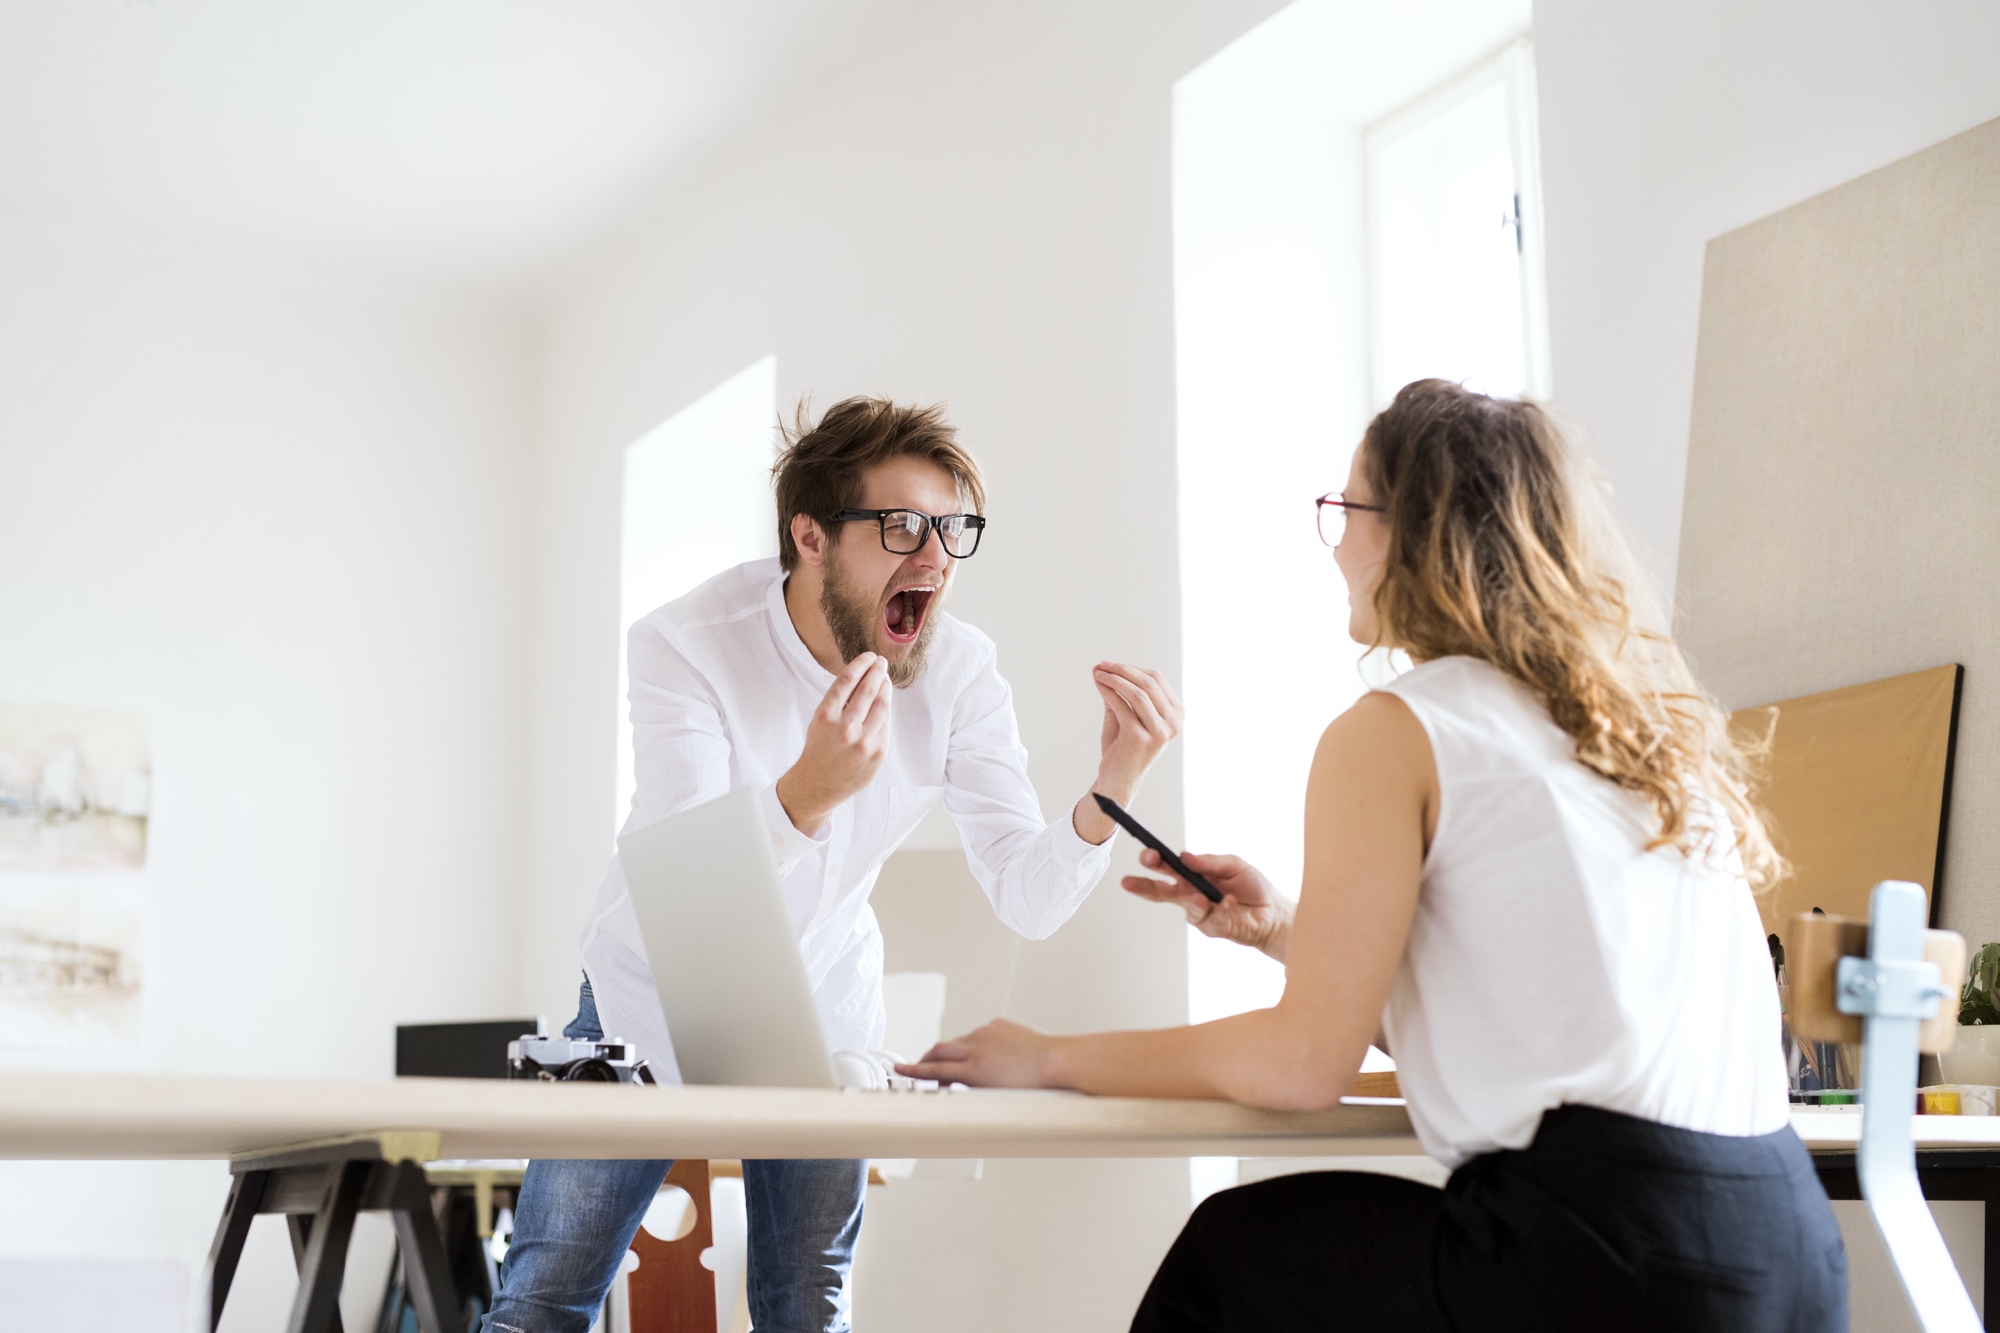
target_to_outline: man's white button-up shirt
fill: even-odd
[[[1000,919],[1025,937],[1045,938],[1071,916],[1109,865],[1109,843],[1094,847],[1077,836],[1068,812],[1052,823],[1043,819],[993,642],[976,629],[939,612],[926,667],[912,684],[893,693],[886,760],[871,785],[835,810],[814,838],[797,831],[776,796],[775,782],[800,757],[809,720],[834,680],[801,641],[785,604],[783,571],[774,557],[737,566],[639,620],[627,635],[636,786],[627,832],[744,786],[758,790],[788,911],[830,1049],[871,1050],[883,1041],[882,936],[868,901],[880,867],[940,798],[960,832],[970,867]],[[677,1081],[666,1028],[622,869],[614,855],[582,938],[582,957],[606,1034],[633,1042],[664,1082]]]

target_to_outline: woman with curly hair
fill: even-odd
[[[1320,500],[1321,526],[1348,586],[1351,637],[1408,654],[1415,667],[1336,718],[1319,742],[1306,795],[1304,875],[1295,907],[1235,856],[1188,857],[1227,896],[1213,907],[1184,882],[1128,877],[1129,891],[1181,906],[1201,930],[1259,949],[1287,966],[1286,990],[1275,1007],[1185,1028],[1057,1038],[1002,1021],[938,1046],[905,1072],[975,1084],[1058,1087],[1131,1096],[1222,1098],[1269,1108],[1330,1108],[1348,1091],[1371,1041],[1390,1051],[1420,1140],[1453,1173],[1443,1190],[1387,1175],[1331,1172],[1287,1176],[1216,1194],[1197,1209],[1144,1296],[1133,1330],[1825,1330],[1846,1328],[1845,1258],[1831,1209],[1788,1119],[1776,990],[1753,895],[1784,870],[1752,795],[1748,761],[1647,607],[1594,480],[1541,408],[1432,380],[1409,384],[1366,430],[1344,492]]]

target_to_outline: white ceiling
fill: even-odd
[[[315,0],[0,0],[0,221],[172,235],[281,256],[470,280],[517,278],[602,224],[773,84],[828,61],[888,0]]]
[[[1219,85],[1236,105],[1276,109],[1342,127],[1366,126],[1496,53],[1507,43],[1531,31],[1532,0],[1295,0],[1193,72],[1183,86]]]

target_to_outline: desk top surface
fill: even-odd
[[[1912,1117],[1912,1137],[1918,1150],[1963,1149],[2000,1150],[2000,1116],[1944,1116],[1920,1115]],[[1809,1149],[1816,1151],[1852,1151],[1859,1143],[1863,1116],[1856,1110],[1793,1110],[1791,1123]]]
[[[56,1159],[218,1158],[307,1141],[392,1130],[433,1131],[445,1158],[548,1158],[969,1157],[1397,1156],[1422,1154],[1400,1103],[1347,1104],[1322,1112],[1282,1114],[1219,1102],[1087,1097],[1072,1093],[978,1090],[941,1093],[875,1093],[710,1087],[664,1088],[437,1079],[325,1080],[63,1073],[0,1073],[0,1157]],[[2000,1117],[1918,1116],[1912,1132],[1919,1149],[2000,1149]],[[1862,1117],[1852,1112],[1798,1111],[1791,1123],[1810,1149],[1850,1150],[1858,1141]]]
[[[1401,1104],[1349,1104],[1313,1114],[1271,1112],[1219,1102],[1086,1097],[1074,1093],[978,1090],[931,1093],[852,1093],[816,1090],[700,1087],[671,1088],[442,1079],[320,1080],[60,1073],[0,1073],[0,1157],[60,1159],[218,1158],[300,1142],[389,1130],[435,1131],[445,1158],[1118,1157],[1378,1155],[1421,1153]]]

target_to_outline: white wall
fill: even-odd
[[[52,1067],[281,1075],[388,1076],[396,1021],[500,1015],[519,1004],[510,965],[520,876],[527,341],[516,318],[473,301],[411,295],[336,276],[257,270],[191,252],[9,231],[0,238],[0,663],[0,700],[120,707],[151,718],[155,793],[145,891],[150,903],[140,1040],[133,1046],[46,1051],[0,1050],[0,1068]],[[227,1181],[222,1164],[29,1164],[0,1164],[0,1256],[168,1258],[193,1267],[207,1247]]]
[[[997,476],[995,541],[965,585],[960,609],[999,638],[1043,791],[1052,806],[1088,774],[1088,696],[1074,684],[1090,656],[1106,651],[1173,660],[1166,304],[1166,84],[1273,6],[1211,7],[1204,27],[1187,7],[1108,5],[914,17],[884,35],[877,56],[729,139],[657,209],[589,256],[559,293],[542,461],[533,876],[544,901],[524,962],[547,1005],[572,985],[574,928],[607,848],[610,733],[598,700],[611,688],[616,450],[753,356],[777,351],[783,391],[947,396]],[[1676,554],[1703,242],[1712,236],[2000,113],[2000,14],[1977,2],[1632,6],[1544,0],[1535,11],[1555,368],[1560,399],[1590,430],[1641,542],[1664,572]],[[1090,592],[1072,576],[1090,565],[1000,541],[1006,530],[1048,532],[1084,509],[1071,486],[1101,485],[1133,502],[1088,555],[1135,591],[1088,601],[1094,640],[1059,634],[1040,589]],[[1122,940],[1164,971],[1170,943],[1104,897],[1045,949],[1052,979],[1074,978],[1100,941]],[[1037,1276],[974,1301],[998,1322],[1077,1327],[1020,1289],[1068,1290],[1073,1256],[1045,1272],[1030,1255],[1019,1269]],[[1138,1257],[1121,1248],[1096,1285],[1118,1295],[1089,1308],[1104,1323],[1124,1296]],[[1080,1235],[1103,1217],[1054,1206],[1020,1233]],[[1171,766],[1142,798],[1148,817],[1175,831]],[[1082,992],[1049,1010],[1066,1027],[1111,1020]],[[1032,1197],[995,1176],[983,1207],[1004,1213]],[[1164,976],[1141,1007],[1162,1014],[1172,985]],[[966,1234],[985,1235],[992,1214],[974,1214]]]
[[[644,213],[582,259],[556,293],[546,367],[546,411],[538,476],[533,885],[541,897],[524,960],[542,1005],[574,1000],[577,930],[610,848],[613,733],[604,704],[616,682],[618,456],[626,444],[757,356],[776,353],[781,402],[810,389],[821,406],[855,391],[944,400],[989,474],[993,528],[959,584],[955,610],[997,639],[1046,811],[1062,812],[1094,776],[1099,712],[1087,670],[1107,655],[1178,671],[1170,163],[1171,84],[1274,7],[1269,3],[1042,3],[999,8],[912,6],[861,60],[748,124]],[[994,1163],[920,1234],[933,1248],[901,1247],[859,1278],[860,1317],[880,1327],[935,1327],[942,1299],[958,1329],[1121,1327],[1187,1209],[1187,1176],[1181,1162],[1060,1164]],[[1012,1016],[1062,1029],[1177,1022],[1184,1013],[1182,921],[1105,888],[1054,939],[1022,947]],[[1179,755],[1170,753],[1139,798],[1138,813],[1170,837],[1179,837]],[[914,1200],[887,1190],[881,1216]]]
[[[1630,523],[1667,586],[1676,563],[1704,244],[1709,239],[2000,114],[2000,8],[1981,0],[1837,0],[1809,5],[1795,0],[1693,0],[1671,5],[1608,5],[1587,0],[1537,0],[1535,24],[1540,90],[1553,354],[1560,402],[1590,429]]]
[[[1087,665],[1106,654],[1178,668],[1169,154],[1172,83],[1278,7],[1275,0],[1034,2],[1001,8],[909,6],[859,58],[758,112],[550,285],[543,351],[507,309],[105,241],[0,235],[0,699],[123,706],[152,718],[157,776],[143,1039],[128,1051],[0,1055],[0,1064],[385,1075],[390,1024],[572,1003],[577,930],[612,834],[619,459],[624,446],[758,355],[778,354],[781,391],[945,398],[992,473],[995,531],[962,585],[957,610],[998,638],[1046,806],[1060,811],[1092,774],[1096,718]],[[1704,240],[2000,113],[2000,13],[1978,0],[1617,6],[1543,0],[1536,13],[1555,363],[1562,400],[1592,429],[1639,534],[1668,570],[1675,552]],[[1093,1167],[998,1163],[950,1218],[982,1262],[913,1253],[874,1287],[905,1292],[883,1327],[951,1304],[955,1327],[1118,1327],[1186,1205],[1179,1163]],[[223,1190],[219,1167],[0,1166],[0,1197],[37,1203],[0,1214],[0,1255],[197,1258]],[[1050,941],[1023,947],[1013,1016],[1064,1028],[1175,1021],[1184,1002],[1179,923],[1111,892]],[[1140,813],[1171,838],[1180,832],[1179,756],[1170,756],[1140,799]]]
[[[2000,115],[2000,9],[1979,0],[1836,0],[1822,4],[1696,0],[1674,5],[1606,5],[1586,0],[1539,0],[1535,10],[1553,354],[1559,400],[1590,431],[1625,513],[1664,587],[1670,588],[1678,553],[1704,247],[1707,240]],[[1861,1204],[1836,1205],[1850,1250],[1855,1333],[1914,1328]],[[1962,1204],[1936,1208],[1962,1268],[1979,1254],[1979,1212]]]
[[[610,847],[611,724],[601,707],[616,673],[617,462],[621,448],[758,356],[776,353],[782,404],[808,391],[820,407],[856,391],[950,402],[953,416],[990,473],[995,525],[956,591],[956,610],[997,638],[1046,800],[1065,805],[1093,773],[1098,706],[1086,670],[1106,653],[1171,666],[1176,644],[1169,125],[1171,82],[1275,5],[1271,3],[1145,5],[1129,2],[1078,7],[1051,3],[954,14],[916,7],[881,32],[871,60],[847,65],[724,138],[650,208],[584,254],[553,291],[538,494],[534,884],[546,899],[526,959],[540,996],[574,988],[574,935]],[[1141,799],[1171,828],[1177,790],[1171,760]],[[1084,532],[1082,545],[1054,540],[1055,532]]]

